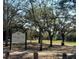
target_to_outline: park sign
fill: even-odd
[[[13,33],[12,36],[12,43],[24,43],[25,41],[25,33],[19,32],[20,31]]]

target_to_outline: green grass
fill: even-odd
[[[52,40],[52,44],[55,45],[61,45],[61,42],[63,41],[59,40]],[[76,46],[76,42],[67,42],[66,40],[65,45],[70,46]],[[43,43],[46,44],[50,44],[50,40],[43,40]],[[31,42],[39,43],[38,42],[38,40],[31,40]]]

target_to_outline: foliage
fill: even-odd
[[[32,30],[32,31],[34,30],[33,34],[34,32],[35,34],[35,30],[36,32],[38,28],[38,32],[41,33],[42,36],[42,33],[48,32],[49,33],[49,37],[55,38],[53,37],[58,36],[60,36],[59,32],[63,31],[62,30],[64,31],[66,36],[70,37],[73,36],[72,39],[76,37],[75,36],[74,33],[71,32],[75,32],[76,28],[76,16],[75,12],[76,14],[75,2],[68,0],[56,0],[58,1],[50,0],[39,0],[41,1],[37,0],[8,0],[4,5],[4,23],[3,27],[4,25],[4,31],[6,27],[5,25],[6,23],[6,18],[7,20],[7,26],[8,28],[13,30],[14,32],[18,30],[23,31],[23,32],[28,29]],[[37,31],[36,33],[38,34]]]

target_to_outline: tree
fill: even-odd
[[[72,2],[72,1],[68,1],[68,0],[60,0],[60,2],[58,3],[58,6],[56,6],[56,9],[59,9],[56,11],[56,13],[58,17],[57,17],[59,19],[59,22],[60,24],[59,23],[60,31],[62,31],[63,30],[65,37],[68,33],[73,32],[68,29],[71,27],[74,29],[74,26],[75,26],[75,3]],[[73,23],[74,25],[72,26],[71,24]],[[64,42],[61,42],[64,43]],[[70,12],[71,12],[71,13]],[[73,22],[74,22],[74,23]],[[70,31],[70,32],[69,31]],[[63,45],[64,45],[64,44]]]
[[[21,21],[19,23],[16,21],[16,17],[17,15],[19,19],[20,15],[20,14],[17,13],[21,10],[21,8],[17,8],[13,5],[15,1],[13,0],[9,1],[11,0],[4,0],[4,8],[3,6],[4,10],[4,15],[3,13],[4,18],[3,23],[4,21],[3,26],[4,33],[3,31],[5,41],[6,43],[6,47],[8,44],[8,39],[10,39],[10,50],[11,48],[12,35],[12,31],[13,29],[19,27],[17,28],[22,28],[23,30],[23,26],[19,24]],[[20,6],[18,2],[17,7],[19,7]],[[16,4],[15,3],[15,5],[16,5]]]
[[[38,34],[39,38],[39,41],[38,41],[40,44],[40,50],[42,50],[42,36],[43,38],[42,32],[43,34],[46,30],[49,34],[50,42],[50,46],[52,46],[52,37],[54,40],[54,37],[58,34],[56,33],[63,32],[64,32],[64,35],[66,35],[70,32],[69,31],[73,32],[72,31],[70,28],[71,26],[75,31],[75,3],[71,2],[67,0],[53,1],[55,0],[39,0],[41,1],[37,0],[22,0],[24,1],[20,0],[15,1],[17,0],[8,0],[8,5],[7,3],[8,8],[7,6],[8,10],[7,8],[8,13],[5,14],[9,14],[7,16],[8,22],[7,20],[8,24],[7,22],[8,25],[8,28],[11,28],[13,31],[14,27],[16,30],[23,29],[19,31],[23,31],[26,32],[27,28],[33,30],[32,27],[36,27],[35,28],[36,31],[38,28],[39,36]],[[6,23],[4,20],[4,24]],[[73,23],[73,27],[72,25]]]

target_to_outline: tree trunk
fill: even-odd
[[[10,28],[9,32],[10,40],[10,49],[11,51],[12,41],[12,30]]]
[[[40,45],[41,34],[39,31],[39,38],[38,42]]]
[[[40,27],[39,37],[39,39],[40,49],[38,50],[42,51],[42,34],[41,36],[42,29]]]
[[[27,32],[25,32],[25,50],[27,50]]]
[[[64,38],[65,40],[64,36],[64,32],[61,33],[62,38],[62,42],[61,45],[64,46]]]
[[[5,46],[8,46],[8,30],[6,31],[5,40]]]
[[[52,47],[52,38],[50,30],[49,32],[48,30],[50,42],[50,47]]]
[[[50,47],[52,47],[52,37],[50,35]]]

